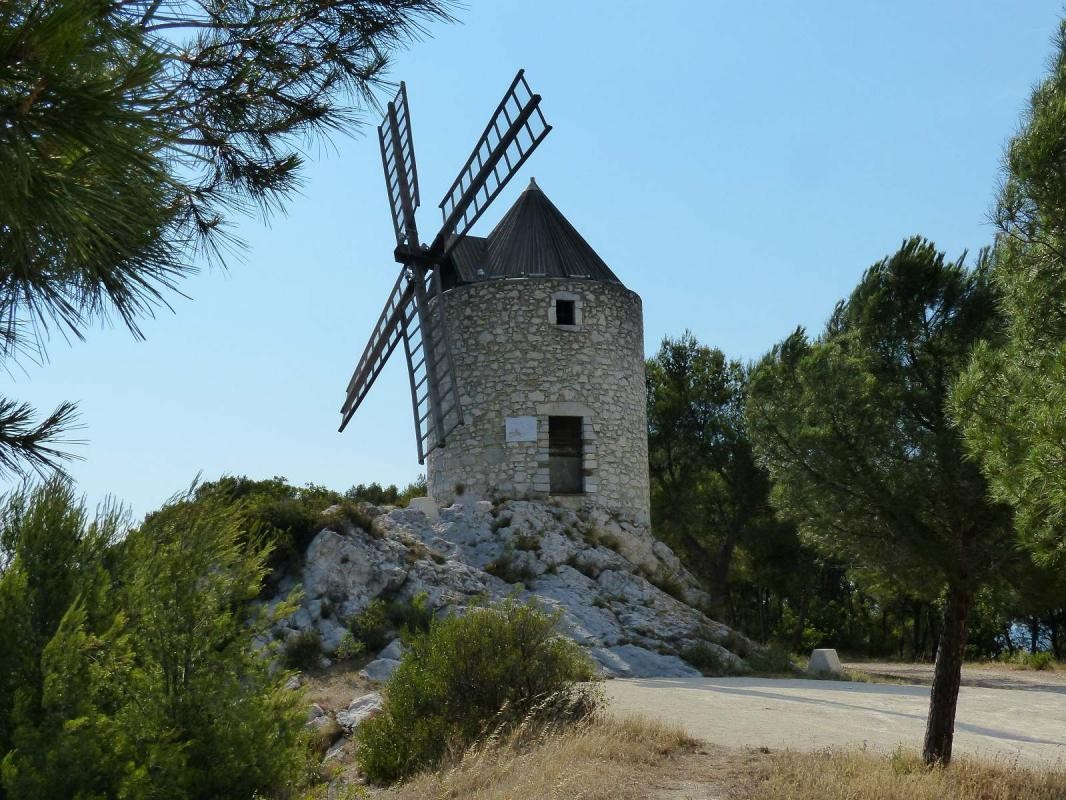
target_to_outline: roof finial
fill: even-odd
[[[540,191],[540,188],[536,182],[535,178],[531,176],[530,182],[524,191],[529,191],[533,190]]]

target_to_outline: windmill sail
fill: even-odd
[[[353,415],[361,404],[406,330],[412,323],[417,324],[417,316],[413,303],[413,294],[408,271],[405,267],[399,275],[347,387],[345,401],[341,409],[342,420],[339,430],[343,431]]]
[[[388,104],[386,116],[378,129],[381,154],[393,223],[398,246],[406,245],[417,248],[419,244],[415,220],[415,211],[420,203],[417,174],[410,122],[410,115],[405,84],[401,82],[399,91],[394,100]]]
[[[343,431],[365,398],[396,347],[403,342],[409,375],[420,465],[434,448],[446,444],[446,438],[463,420],[458,398],[458,387],[447,332],[447,324],[437,271],[417,268],[403,268],[347,387],[346,398],[341,410]]]
[[[439,205],[443,218],[443,225],[431,249],[435,251],[439,248],[446,254],[466,234],[551,130],[539,107],[541,96],[533,93],[525,79],[523,70],[519,70],[463,168]]]
[[[439,271],[433,270],[423,271],[416,269],[412,284],[416,313],[413,325],[407,325],[403,338],[411,387],[419,462],[424,463],[425,457],[435,448],[446,444],[447,437],[463,420],[459,398],[459,387],[455,372],[448,336],[444,299],[441,295]]]
[[[458,379],[453,364],[440,271],[441,264],[551,130],[539,108],[540,96],[531,92],[523,70],[519,70],[471,154],[440,205],[444,219],[442,228],[428,248],[421,246],[414,217],[420,200],[406,86],[402,83],[378,130],[380,147],[397,247],[394,256],[404,265],[347,387],[340,430],[344,430],[396,348],[402,341],[409,374],[419,460],[422,464],[429,453],[446,443],[448,435],[463,422]]]

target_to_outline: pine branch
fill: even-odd
[[[35,410],[28,404],[0,397],[0,476],[25,476],[31,471],[43,476],[49,472],[61,469],[64,461],[81,459],[64,448],[81,442],[63,438],[70,430],[77,428],[77,411],[73,403],[64,402],[43,420],[38,423],[34,422]]]

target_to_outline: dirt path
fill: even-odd
[[[1018,689],[1035,689],[1066,694],[1066,671],[1041,671],[1013,669],[1006,665],[988,664],[967,664],[963,666],[962,685],[989,688]],[[894,662],[849,662],[844,665],[845,669],[888,678],[895,678],[911,683],[928,685],[932,682],[933,664]]]
[[[734,747],[761,747],[815,750],[831,746],[864,746],[888,752],[901,745],[912,750],[920,748],[928,705],[927,686],[784,679],[722,678],[612,680],[605,687],[615,714],[639,714],[679,724],[692,735],[712,744]],[[1047,688],[989,688],[964,686],[960,693],[956,725],[955,752],[1066,769],[1066,693]]]

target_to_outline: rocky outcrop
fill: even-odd
[[[366,508],[372,519],[369,531],[350,523],[321,531],[309,546],[299,575],[288,576],[282,587],[302,583],[304,595],[300,608],[277,633],[284,638],[313,628],[320,633],[324,653],[336,652],[347,631],[345,623],[376,599],[410,600],[424,593],[430,608],[441,614],[458,612],[477,599],[531,598],[561,615],[561,630],[585,647],[607,675],[633,677],[699,675],[683,657],[694,652],[709,653],[728,670],[743,673],[747,668],[742,656],[755,648],[749,641],[702,613],[708,598],[670,549],[644,528],[613,518],[600,509],[571,510],[543,502],[510,500],[496,505],[486,502],[459,504],[441,510],[435,522],[420,510]],[[396,642],[365,668],[368,677],[383,681],[399,663],[400,649]]]
[[[352,734],[367,719],[379,712],[382,706],[382,696],[375,692],[366,695],[356,696],[347,708],[336,713],[336,720],[348,735]]]

